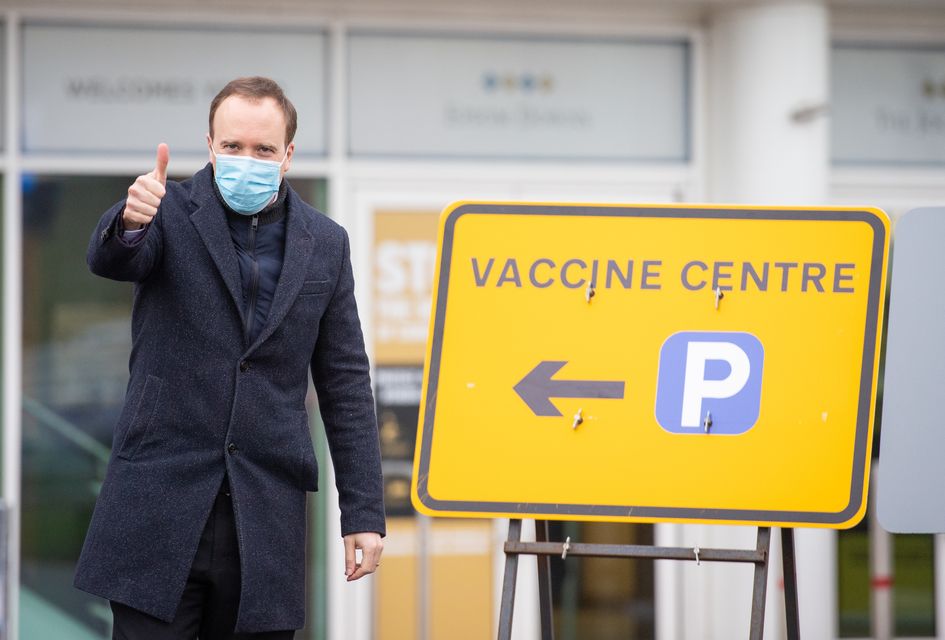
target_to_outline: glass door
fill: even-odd
[[[131,288],[94,277],[85,266],[85,254],[89,236],[102,212],[124,194],[134,177],[23,176],[23,367],[21,565],[21,637],[103,638],[110,635],[108,604],[72,588],[72,575],[109,456],[112,428],[119,414],[127,380],[127,359],[130,349]]]

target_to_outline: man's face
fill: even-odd
[[[231,95],[220,103],[214,115],[213,126],[214,132],[213,137],[207,136],[208,145],[215,154],[249,156],[259,159],[279,162],[286,158],[281,167],[280,178],[288,171],[294,150],[294,142],[285,145],[286,129],[285,115],[274,99],[268,97],[261,100],[250,100],[238,95]],[[215,158],[211,152],[210,159],[215,168]]]

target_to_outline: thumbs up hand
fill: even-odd
[[[128,188],[128,196],[122,218],[122,225],[127,230],[139,229],[151,222],[165,194],[165,190],[169,152],[167,144],[162,143],[157,146],[156,162],[154,170],[146,174],[137,177],[134,183]]]

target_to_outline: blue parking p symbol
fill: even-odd
[[[764,350],[759,340],[748,332],[682,332],[671,335],[664,343],[660,352],[656,407],[657,422],[670,433],[702,433],[734,435],[744,433],[754,426],[760,414],[761,386],[763,368]]]

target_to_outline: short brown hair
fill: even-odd
[[[257,76],[237,78],[229,82],[212,100],[209,113],[209,132],[212,139],[214,133],[213,126],[215,114],[220,104],[227,98],[233,95],[237,95],[253,101],[257,101],[267,98],[272,98],[284,112],[286,123],[286,146],[294,139],[297,127],[297,112],[290,100],[286,97],[281,87],[273,79]]]

